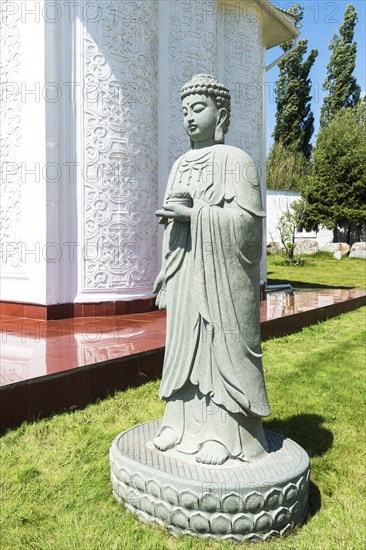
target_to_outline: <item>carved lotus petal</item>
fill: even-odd
[[[253,523],[252,519],[249,515],[241,514],[237,514],[239,515],[233,517],[233,532],[236,533],[245,534],[251,531],[253,527]]]
[[[302,476],[301,476],[298,482],[297,483],[298,494],[301,495],[302,495],[306,488],[307,484],[306,478]]]
[[[189,490],[186,490],[181,493],[179,498],[180,504],[186,508],[191,509],[198,509],[198,497],[193,492]]]
[[[289,509],[284,507],[281,507],[274,515],[274,527],[277,529],[282,529],[288,522],[290,520],[291,514]]]
[[[172,487],[170,486],[164,486],[162,490],[162,498],[169,503],[174,505],[178,505],[178,494],[176,490]]]
[[[115,490],[120,499],[126,500],[127,488],[127,487],[124,483],[118,482],[120,483],[116,483],[116,488]]]
[[[282,493],[280,489],[273,489],[269,491],[265,497],[265,507],[268,509],[275,509],[282,504],[283,497]]]
[[[206,533],[210,531],[210,523],[208,517],[204,514],[200,512],[199,512],[192,514],[190,522],[191,530],[200,533]]]
[[[298,493],[296,485],[292,483],[285,487],[284,494],[285,501],[283,502],[287,504],[287,505],[291,505],[292,504],[296,501]]]
[[[155,507],[153,501],[146,495],[142,497],[140,501],[140,506],[141,510],[142,510],[150,515],[154,516],[155,514]]]
[[[124,468],[120,468],[118,474],[119,479],[125,483],[130,484],[131,482],[131,476],[129,472],[125,469]]]
[[[299,501],[301,505],[301,514],[303,514],[307,511],[308,505],[308,495],[306,495],[303,499]]]
[[[187,515],[183,510],[179,509],[172,513],[171,519],[171,523],[177,527],[181,529],[185,530],[189,528],[189,519]]]
[[[293,524],[291,523],[290,522],[287,526],[282,529],[280,533],[281,535],[282,536],[283,536],[292,531],[293,529]]]
[[[264,503],[263,500],[263,496],[259,493],[255,491],[254,491],[248,495],[245,500],[245,510],[247,510],[251,512],[256,512],[263,508]]]
[[[131,486],[125,485],[125,500],[135,507],[139,507],[139,505],[141,498],[141,493],[135,488]]]
[[[119,479],[115,474],[113,470],[111,468],[110,480],[111,478],[112,485],[113,485],[119,481]]]
[[[227,534],[231,532],[231,522],[228,516],[224,514],[219,513],[213,515],[210,520],[211,526],[211,531],[212,533],[221,534]]]
[[[131,477],[131,483],[138,489],[142,491],[145,491],[146,489],[144,480],[140,474],[133,474]]]
[[[115,483],[112,483],[112,493],[115,498],[116,498],[119,503],[121,503],[122,498],[120,495],[119,489],[119,485],[117,482],[113,482]]]
[[[272,530],[266,533],[261,534],[261,538],[264,542],[265,541],[271,538],[273,534],[273,531]]]
[[[118,474],[118,466],[116,462],[110,456],[110,460],[111,472],[113,472],[116,477]]]
[[[243,500],[238,494],[234,493],[230,493],[223,498],[222,503],[222,510],[228,513],[238,513],[243,510],[243,506],[244,506]]]
[[[210,512],[214,512],[219,511],[220,507],[220,500],[218,496],[214,493],[206,493],[202,498],[200,504],[200,508],[204,511]]]
[[[295,523],[298,523],[300,519],[300,517],[302,510],[302,506],[300,502],[298,500],[290,509],[292,517],[294,518]]]
[[[160,502],[155,504],[155,513],[158,518],[165,522],[168,522],[170,517],[171,511],[171,507],[167,504],[163,502]]]
[[[148,480],[146,483],[146,492],[157,498],[160,498],[161,496],[161,491],[159,485],[153,480]]]
[[[267,532],[272,528],[273,520],[271,515],[266,512],[262,512],[256,517],[255,522],[255,530],[258,532],[262,532],[266,533]]]

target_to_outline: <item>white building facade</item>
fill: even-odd
[[[291,209],[291,203],[300,199],[300,192],[296,191],[272,190],[267,190],[266,195],[266,211],[267,215],[266,222],[266,237],[267,243],[275,242],[280,243],[281,241],[278,229],[280,219],[283,214]],[[333,233],[325,228],[321,227],[316,231],[306,231],[300,227],[296,229],[295,238],[296,240],[303,239],[315,240],[318,242],[320,249],[325,245],[333,241]]]
[[[265,118],[264,107],[266,50],[298,35],[291,18],[263,0],[3,0],[0,4],[0,28],[1,142],[0,157],[1,197],[1,300],[44,305],[128,300],[152,296],[153,283],[159,269],[161,234],[154,213],[161,204],[169,172],[174,160],[190,147],[180,116],[180,87],[196,73],[212,73],[232,91],[232,121],[226,143],[242,148],[252,156],[262,176],[262,188],[265,195]]]

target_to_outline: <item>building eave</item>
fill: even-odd
[[[296,17],[291,14],[277,8],[267,0],[254,0],[261,10],[263,14],[263,36],[266,49],[272,48],[284,42],[294,39],[301,34],[295,25]]]

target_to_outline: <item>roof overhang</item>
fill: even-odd
[[[262,11],[263,29],[263,39],[267,50],[289,40],[294,39],[301,34],[295,25],[296,17],[276,7],[267,0],[254,0],[261,10]]]

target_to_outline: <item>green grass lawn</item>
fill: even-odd
[[[341,260],[337,260],[330,254],[322,252],[314,256],[302,256],[304,263],[302,266],[293,266],[291,267],[283,265],[283,258],[278,255],[267,255],[268,284],[290,283],[297,288],[318,288],[345,287],[366,288],[366,261],[361,259],[351,259],[346,257]]]
[[[95,550],[172,549],[234,549],[239,546],[229,543],[216,543],[184,536],[173,538],[166,530],[143,525],[112,498],[108,454],[110,444],[119,432],[137,424],[161,417],[164,407],[158,398],[158,381],[119,394],[89,406],[84,410],[61,414],[32,424],[25,424],[3,436],[1,444],[1,549],[35,549]],[[266,427],[291,437],[306,449],[310,456],[312,465],[310,506],[311,510],[307,523],[290,536],[263,544],[262,548],[285,550],[364,549],[365,533],[365,335],[366,307],[308,328],[297,334],[265,342],[264,347],[264,361],[269,398],[274,415],[264,422]]]

